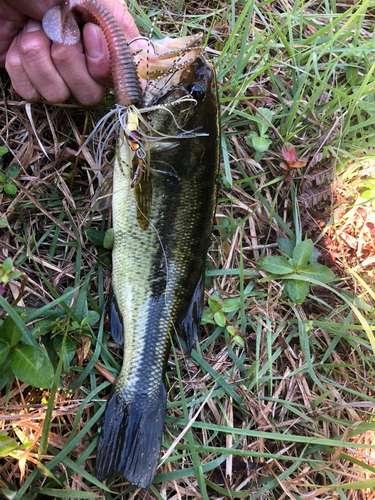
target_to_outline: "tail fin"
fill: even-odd
[[[96,477],[101,481],[112,476],[121,471],[127,481],[139,487],[147,489],[151,484],[155,475],[160,454],[164,423],[166,403],[166,390],[161,382],[158,396],[140,396],[134,401],[127,401],[121,398],[121,394],[112,393],[108,401],[97,452]]]

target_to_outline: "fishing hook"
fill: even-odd
[[[145,159],[146,157],[146,153],[144,149],[140,146],[136,151],[136,156],[141,160]]]
[[[145,40],[153,47],[154,51],[154,55],[157,56],[158,56],[158,53],[156,47],[152,41],[148,38],[144,36],[139,36],[132,39],[128,42],[128,46],[134,42],[140,40]]]

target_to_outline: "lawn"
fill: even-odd
[[[374,370],[375,244],[375,101],[375,67],[374,2],[367,0],[356,3],[239,0],[192,2],[177,1],[128,3],[142,33],[149,34],[154,17],[153,37],[188,35],[203,31],[208,57],[215,63],[221,107],[221,165],[217,211],[207,262],[204,315],[198,341],[190,357],[183,338],[174,337],[166,373],[167,413],[160,465],[153,484],[147,492],[125,483],[121,476],[107,482],[106,488],[95,477],[95,457],[101,420],[110,386],[121,366],[122,354],[107,332],[105,308],[110,283],[111,263],[107,232],[111,225],[111,212],[90,210],[97,186],[94,155],[90,143],[75,155],[100,118],[114,106],[110,91],[100,105],[88,109],[71,100],[63,104],[26,103],[13,91],[5,71],[1,70],[0,121],[0,406],[0,488],[5,498],[13,500],[54,498],[157,499],[316,499],[366,500],[375,499],[375,374]],[[110,136],[101,167],[108,170],[114,154],[115,137]],[[58,370],[50,371],[51,359]]]

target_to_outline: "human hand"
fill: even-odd
[[[61,0],[40,0],[32,2],[28,0],[0,0],[0,66],[5,67],[11,79],[14,88],[19,95],[28,101],[36,101],[42,98],[55,103],[64,101],[72,94],[81,104],[92,105],[100,102],[104,95],[106,85],[111,85],[110,64],[106,41],[100,28],[89,22],[83,28],[82,40],[75,45],[68,46],[52,43],[42,29],[41,21],[46,11],[52,6],[61,2]],[[129,40],[140,35],[138,30],[123,0],[101,0],[101,4],[113,15]],[[84,14],[83,20],[88,21]]]

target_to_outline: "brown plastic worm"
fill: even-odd
[[[106,39],[110,55],[111,71],[117,104],[125,106],[139,103],[142,99],[142,91],[138,74],[131,52],[124,34],[116,21],[110,13],[101,5],[95,0],[66,0],[59,6],[52,7],[45,15],[43,19],[43,28],[49,38],[58,43],[69,44],[76,43],[79,39],[79,30],[72,15],[72,11],[77,8],[85,11],[95,19],[103,31]]]

